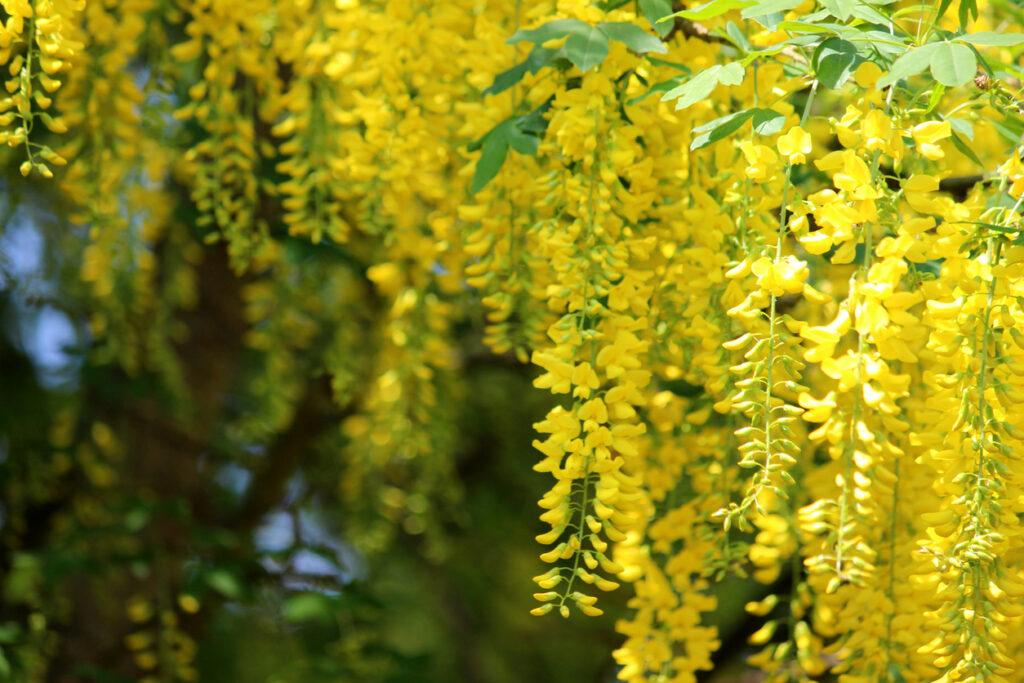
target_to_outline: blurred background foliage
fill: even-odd
[[[442,522],[432,537],[399,529],[396,538],[372,554],[361,553],[347,538],[361,535],[377,521],[361,522],[375,501],[358,501],[351,511],[337,499],[346,464],[339,456],[340,422],[324,428],[278,485],[281,495],[251,529],[197,521],[186,503],[157,489],[138,491],[122,484],[130,475],[132,453],[103,452],[115,440],[104,414],[155,397],[160,384],[90,361],[81,316],[56,274],[46,224],[19,217],[9,223],[3,240],[0,426],[4,596],[0,634],[7,677],[28,680],[48,669],[47,662],[64,656],[61,635],[72,635],[68,605],[82,581],[93,584],[90,597],[103,612],[125,612],[111,625],[136,624],[134,632],[173,631],[182,635],[170,645],[202,681],[444,681],[601,680],[611,672],[607,657],[615,641],[608,620],[567,623],[530,617],[531,575],[536,569],[534,506],[545,483],[528,468],[530,424],[545,408],[543,395],[529,390],[528,372],[517,364],[490,360],[471,366],[457,402],[457,504],[441,512]],[[210,504],[227,511],[241,509],[259,459],[249,468],[222,443],[211,443],[204,454]],[[103,583],[126,572],[139,579],[156,575],[170,562],[185,576],[178,595],[133,593],[124,604],[99,592]],[[67,662],[66,680],[128,681],[102,662]],[[180,525],[182,556],[170,557],[147,541],[156,526]],[[389,486],[363,495],[388,500],[405,492]],[[124,649],[159,654],[159,647],[128,642]]]
[[[532,574],[537,573],[535,505],[547,482],[531,470],[531,424],[547,410],[550,397],[529,389],[533,370],[511,359],[484,354],[478,328],[457,329],[463,371],[451,397],[454,468],[436,497],[386,481],[348,497],[342,490],[354,464],[345,458],[344,416],[332,405],[326,380],[308,367],[310,389],[282,430],[247,444],[238,416],[255,397],[239,391],[261,367],[256,354],[239,362],[230,393],[195,400],[225,406],[202,442],[192,442],[173,415],[181,409],[160,378],[144,372],[131,374],[92,353],[88,331],[89,299],[77,296],[65,265],[79,257],[62,237],[61,227],[38,197],[9,215],[0,244],[0,535],[2,679],[72,681],[182,680],[294,682],[305,681],[614,681],[614,620],[625,612],[622,594],[611,594],[602,618],[560,620],[531,617]],[[728,644],[742,642],[742,624],[722,624],[725,657],[736,655]],[[268,462],[290,437],[301,452],[287,462]],[[725,582],[720,600],[740,604],[748,598]],[[183,320],[202,326],[203,299]],[[226,272],[215,265],[198,271],[216,279]],[[187,461],[148,463],[151,458],[184,457]],[[397,512],[420,511],[430,524]],[[199,479],[194,489],[181,484],[191,476]],[[184,363],[190,359],[188,347],[178,346]],[[742,614],[742,609],[721,609],[720,614]],[[716,680],[731,680],[728,668]]]
[[[616,680],[614,620],[627,613],[625,591],[608,595],[601,618],[535,619],[532,576],[543,570],[534,536],[543,531],[536,503],[550,482],[534,473],[533,424],[548,412],[552,398],[530,388],[536,371],[512,354],[494,356],[483,346],[484,305],[468,288],[441,302],[432,280],[445,277],[432,255],[417,265],[373,201],[349,197],[362,233],[347,244],[290,236],[273,186],[281,156],[265,123],[240,117],[232,124],[259,137],[266,163],[242,179],[260,185],[253,216],[224,243],[202,211],[223,208],[190,191],[174,156],[203,145],[212,135],[193,119],[172,120],[201,70],[161,51],[183,37],[181,14],[158,15],[147,27],[116,19],[133,11],[127,1],[103,19],[134,35],[107,39],[98,31],[88,51],[116,85],[90,90],[80,81],[68,86],[70,104],[121,111],[118,117],[83,119],[110,147],[83,151],[64,184],[21,178],[19,148],[0,151],[0,380],[0,680],[104,683],[196,681],[283,683],[329,681],[599,682]],[[747,624],[720,623],[720,661],[740,661]],[[742,615],[741,603],[756,598],[727,581],[718,585],[721,615]],[[380,398],[396,375],[403,384],[400,401]],[[248,94],[258,80],[246,73],[230,85]],[[237,253],[251,236],[267,256]],[[688,385],[677,392],[696,402],[707,400]],[[726,666],[712,680],[739,680]],[[81,216],[83,196],[99,215]]]

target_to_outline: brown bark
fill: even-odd
[[[155,604],[180,582],[182,564],[189,554],[189,520],[198,513],[201,517],[209,513],[208,487],[200,462],[224,409],[224,398],[235,380],[246,326],[242,315],[241,280],[230,270],[224,250],[207,250],[198,270],[199,296],[195,308],[180,315],[190,334],[177,350],[191,405],[186,417],[174,417],[155,395],[147,395],[135,400],[125,393],[123,404],[97,406],[121,441],[124,461],[115,495],[154,503],[157,514],[139,534],[140,553],[153,559],[148,574],[139,579],[122,563],[105,561],[99,574],[80,570],[68,579],[65,597],[69,608],[68,620],[58,630],[61,639],[51,667],[50,680],[61,683],[82,680],[78,671],[83,664],[133,677],[139,673],[124,642],[124,637],[139,627],[129,619],[125,608],[132,596],[141,596]],[[184,505],[185,516],[169,513],[176,506]]]

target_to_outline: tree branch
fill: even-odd
[[[687,38],[692,38],[709,43],[731,45],[730,41],[720,36],[713,34],[703,25],[688,19],[680,17],[676,17],[674,26],[670,32],[665,36],[664,40],[669,41],[676,35],[680,33]]]
[[[680,33],[687,38],[692,38],[710,43],[721,44],[732,44],[728,40],[722,37],[711,33],[709,29],[703,25],[682,17],[675,17],[673,27],[663,39],[666,43]],[[678,12],[686,9],[680,0],[673,0],[672,5],[672,12]]]
[[[324,377],[310,382],[304,395],[297,406],[291,423],[286,430],[278,434],[267,450],[263,467],[256,471],[239,511],[225,526],[239,532],[253,528],[283,498],[286,487],[302,457],[328,426],[339,425],[346,415],[354,410],[354,404],[344,412],[333,408],[330,381]]]
[[[971,175],[950,177],[940,180],[939,185],[939,191],[952,194],[959,201],[965,199],[967,194],[976,184],[985,180],[987,176],[982,174],[975,174]]]

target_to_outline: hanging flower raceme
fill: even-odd
[[[1024,669],[1024,557],[1020,451],[1024,444],[1024,175],[1017,66],[1022,18],[1001,3],[847,4],[717,0],[709,3],[553,1],[180,0],[171,7],[148,0],[1,0],[0,58],[9,76],[0,106],[0,138],[22,174],[47,178],[74,210],[69,231],[80,238],[98,362],[116,361],[129,371],[155,370],[175,387],[176,312],[194,304],[202,243],[223,242],[241,285],[246,350],[260,357],[249,391],[259,402],[226,430],[248,443],[269,439],[290,419],[309,375],[324,371],[345,411],[342,506],[361,515],[350,538],[367,552],[382,549],[398,530],[425,538],[432,558],[444,555],[442,510],[459,502],[456,474],[458,373],[485,350],[532,369],[534,387],[552,400],[534,426],[535,465],[551,484],[541,500],[536,614],[602,616],[601,591],[629,590],[614,659],[625,682],[687,682],[708,669],[731,621],[710,616],[734,589],[754,621],[749,662],[771,681],[1014,681]]]

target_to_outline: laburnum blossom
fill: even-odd
[[[912,208],[921,213],[940,213],[940,204],[936,201],[934,193],[939,189],[939,180],[933,176],[922,174],[915,174],[903,182],[904,196]]]
[[[182,0],[1,0],[0,59],[11,77],[0,105],[0,137],[27,175],[57,175],[51,194],[76,210],[62,239],[81,244],[82,297],[91,298],[97,367],[118,361],[130,376],[167,377],[169,405],[190,404],[175,387],[194,373],[174,363],[213,262],[200,257],[205,243],[220,240],[240,279],[245,361],[231,387],[265,392],[273,409],[212,430],[274,445],[278,429],[301,417],[305,382],[328,374],[344,415],[344,489],[350,503],[364,496],[412,535],[423,531],[427,498],[452,474],[460,427],[458,392],[481,386],[455,374],[486,348],[532,378],[546,403],[533,420],[534,469],[549,481],[539,500],[537,614],[602,616],[596,591],[625,590],[617,676],[628,683],[691,683],[714,663],[718,599],[749,574],[748,592],[753,665],[768,683],[837,679],[840,683],[1020,681],[1024,670],[1024,329],[1024,245],[1020,244],[1024,159],[1014,123],[1021,98],[1011,77],[978,77],[954,65],[963,86],[940,85],[924,71],[906,76],[907,54],[942,75],[943,57],[975,47],[994,75],[1011,68],[1020,48],[974,32],[1021,31],[1021,19],[992,0],[979,0],[970,26],[957,28],[956,8],[879,3],[787,3],[779,30],[704,11],[708,32],[673,30],[658,18],[685,7],[671,2],[346,0]],[[105,466],[103,429],[76,429],[97,441],[85,449],[55,443],[54,462],[75,458]],[[58,627],[3,646],[13,665],[41,658],[17,651],[24,641],[60,648]],[[673,107],[664,84],[715,87],[689,106]],[[28,625],[67,622],[40,597]],[[177,92],[177,125],[166,134],[167,92]]]
[[[1009,192],[1014,198],[1019,199],[1024,195],[1024,159],[1020,153],[1018,148],[1017,152],[1010,156],[1000,169],[1001,174],[1007,178],[1010,183]]]
[[[758,285],[765,291],[777,297],[787,293],[792,294],[801,292],[808,275],[807,263],[792,256],[787,256],[776,262],[764,256],[751,264],[751,270],[757,278]]]
[[[938,142],[951,136],[952,130],[950,122],[946,121],[929,121],[916,125],[912,130],[912,136],[918,150],[924,157],[930,160],[938,160],[944,158],[945,154]]]
[[[752,180],[761,181],[769,180],[775,174],[778,163],[778,157],[774,150],[764,145],[756,144],[744,141],[741,146],[742,151],[747,161],[745,172]]]
[[[812,139],[809,133],[799,126],[795,126],[777,140],[777,148],[780,154],[791,164],[799,164],[804,163],[806,156],[812,151]]]
[[[898,158],[901,154],[902,147],[896,141],[896,130],[891,119],[881,109],[872,109],[862,118],[860,131],[864,142],[865,148],[869,151],[877,150],[885,154]]]

